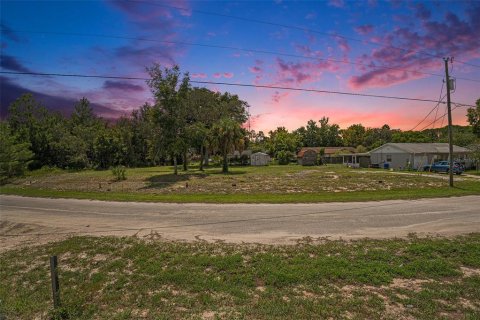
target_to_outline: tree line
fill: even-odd
[[[0,174],[3,179],[19,174],[26,168],[33,170],[45,166],[76,169],[91,168],[104,169],[117,166],[135,167],[165,165],[173,165],[174,175],[181,165],[185,171],[189,162],[193,160],[199,163],[200,171],[209,164],[209,158],[215,155],[219,156],[223,172],[228,172],[229,156],[234,150],[263,151],[278,159],[280,163],[288,163],[302,147],[328,147],[343,146],[356,147],[358,152],[367,151],[389,142],[448,142],[447,127],[420,131],[402,131],[385,125],[380,128],[367,128],[358,123],[342,130],[338,124],[330,123],[329,118],[324,117],[318,121],[310,120],[306,125],[290,132],[285,127],[280,127],[265,134],[261,131],[248,131],[243,126],[248,119],[248,103],[234,94],[216,92],[203,88],[191,87],[188,73],[181,73],[179,67],[163,68],[156,64],[148,69],[151,80],[147,81],[154,99],[153,105],[146,103],[128,116],[124,116],[112,122],[97,116],[87,99],[83,98],[76,103],[69,118],[60,113],[50,111],[29,94],[24,94],[10,105],[7,118],[0,123]],[[454,143],[461,146],[476,144],[480,135],[480,98],[476,108],[469,109],[468,116],[471,126],[455,126]]]

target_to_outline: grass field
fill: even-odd
[[[59,318],[74,319],[316,319],[480,319],[480,233],[450,239],[409,237],[403,240],[363,240],[348,242],[306,238],[291,246],[241,245],[202,242],[186,243],[155,240],[155,234],[147,238],[75,237],[61,242],[3,252],[0,256],[0,311],[7,319]],[[62,307],[56,311],[52,311],[48,259],[49,255],[58,255]]]
[[[102,200],[135,201],[192,202],[218,202],[222,203],[250,202],[277,202],[365,201],[370,200],[405,199],[480,194],[480,180],[455,177],[457,188],[448,188],[447,176],[442,174],[432,175],[413,172],[409,173],[370,169],[352,169],[339,165],[308,167],[290,165],[285,166],[251,167],[233,167],[228,175],[221,174],[219,168],[210,168],[203,172],[193,168],[176,176],[172,174],[172,167],[156,167],[127,169],[127,181],[114,181],[111,171],[86,170],[74,172],[59,170],[42,170],[31,172],[26,176],[0,188],[0,193],[33,196],[97,199]]]

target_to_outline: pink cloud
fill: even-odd
[[[421,30],[417,31],[410,28],[398,28],[378,39],[384,46],[372,49],[369,55],[363,55],[357,61],[363,64],[374,66],[389,66],[390,69],[372,68],[361,67],[362,74],[350,78],[349,84],[352,89],[360,89],[372,87],[385,87],[424,77],[425,75],[415,71],[431,72],[440,70],[443,62],[440,57],[445,56],[461,56],[464,61],[480,57],[480,39],[478,32],[480,25],[477,18],[480,14],[480,5],[471,7],[468,18],[464,20],[459,19],[454,13],[447,12],[443,21],[429,20],[423,21]],[[429,15],[420,9],[420,15],[426,19]],[[392,70],[393,69],[413,70],[411,72]],[[408,47],[408,51],[402,49]]]
[[[310,57],[320,57],[322,56],[322,52],[318,50],[312,50],[310,46],[297,44],[295,46],[296,51],[297,51],[303,55]]]
[[[291,92],[285,91],[281,92],[277,91],[276,90],[272,97],[272,101],[276,103],[278,103],[284,98],[288,97],[290,93]]]
[[[203,78],[201,79],[207,78],[207,75],[204,73],[194,73],[190,74],[190,77],[194,79],[197,78]]]
[[[345,4],[344,0],[330,0],[328,3],[328,5],[333,7],[342,8],[346,5]]]
[[[262,71],[262,69],[261,68],[257,66],[252,66],[254,67],[249,67],[249,71],[252,73],[258,73]]]
[[[357,33],[361,35],[365,35],[371,33],[374,29],[373,25],[367,24],[368,25],[363,25],[355,27],[354,29]]]
[[[329,61],[306,61],[296,62],[286,61],[280,58],[277,58],[275,68],[277,69],[273,79],[274,84],[281,85],[286,85],[310,83],[318,81],[325,71],[334,72],[340,72],[340,68],[339,65]]]
[[[344,54],[348,54],[349,53],[351,49],[346,39],[339,37],[336,38],[337,42],[340,49]]]
[[[234,73],[230,72],[226,72],[222,73],[218,72],[213,74],[213,77],[218,79],[219,78],[223,77],[229,79],[233,77],[234,77]]]

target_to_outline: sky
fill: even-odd
[[[210,1],[1,1],[0,5],[1,25],[1,71],[98,75],[147,78],[146,68],[158,63],[165,67],[179,66],[182,72],[189,72],[192,81],[204,81],[237,83],[437,100],[445,95],[443,57],[455,57],[449,67],[452,77],[456,78],[456,88],[451,101],[473,105],[480,95],[480,1],[351,1],[341,0],[319,1],[242,1],[234,2]],[[298,91],[192,83],[193,86],[205,86],[211,90],[234,93],[250,105],[250,128],[266,132],[282,125],[290,130],[303,126],[311,119],[317,121],[324,117],[344,128],[361,122],[365,127],[378,127],[388,123],[394,129],[411,130],[435,107],[437,103]],[[78,100],[84,96],[91,101],[96,113],[110,120],[127,114],[147,102],[152,103],[152,95],[145,81],[135,80],[16,75],[0,74],[0,97],[1,115],[5,116],[9,104],[22,93],[30,92],[49,108],[69,114]],[[415,130],[446,125],[446,119],[434,121],[445,113],[445,105],[441,104]],[[453,123],[466,125],[466,107],[453,109]]]

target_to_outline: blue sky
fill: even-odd
[[[472,1],[438,2],[365,1],[242,1],[238,2],[187,1],[1,1],[1,71],[20,71],[146,77],[145,68],[156,62],[168,67],[177,63],[183,71],[189,71],[192,80],[283,86],[431,99],[438,99],[443,79],[430,73],[443,75],[443,56],[455,56],[452,75],[458,78],[456,92],[451,96],[454,101],[471,104],[480,96],[480,83],[463,79],[480,80],[480,21],[480,3]],[[408,130],[421,120],[433,107],[434,103],[391,100],[276,90],[208,85],[210,89],[235,93],[251,105],[252,128],[267,131],[281,125],[293,130],[311,119],[318,120],[325,115],[344,128],[357,122],[372,127],[389,123],[392,127]],[[32,91],[51,108],[68,113],[73,107],[74,101],[84,96],[91,100],[100,115],[113,118],[128,113],[152,98],[144,82],[136,81],[2,75],[1,99],[2,115],[11,100],[21,92]],[[263,54],[236,50],[179,45],[160,41],[184,42],[271,51],[277,54]],[[465,108],[456,108],[453,122],[465,124]],[[395,70],[372,68],[367,65],[387,66]],[[110,38],[104,36],[117,36],[137,39]],[[442,104],[437,115],[443,114],[445,108]],[[256,23],[250,20],[261,20],[272,24]],[[425,124],[434,120],[435,111]],[[280,54],[289,54],[303,57],[288,57]]]

